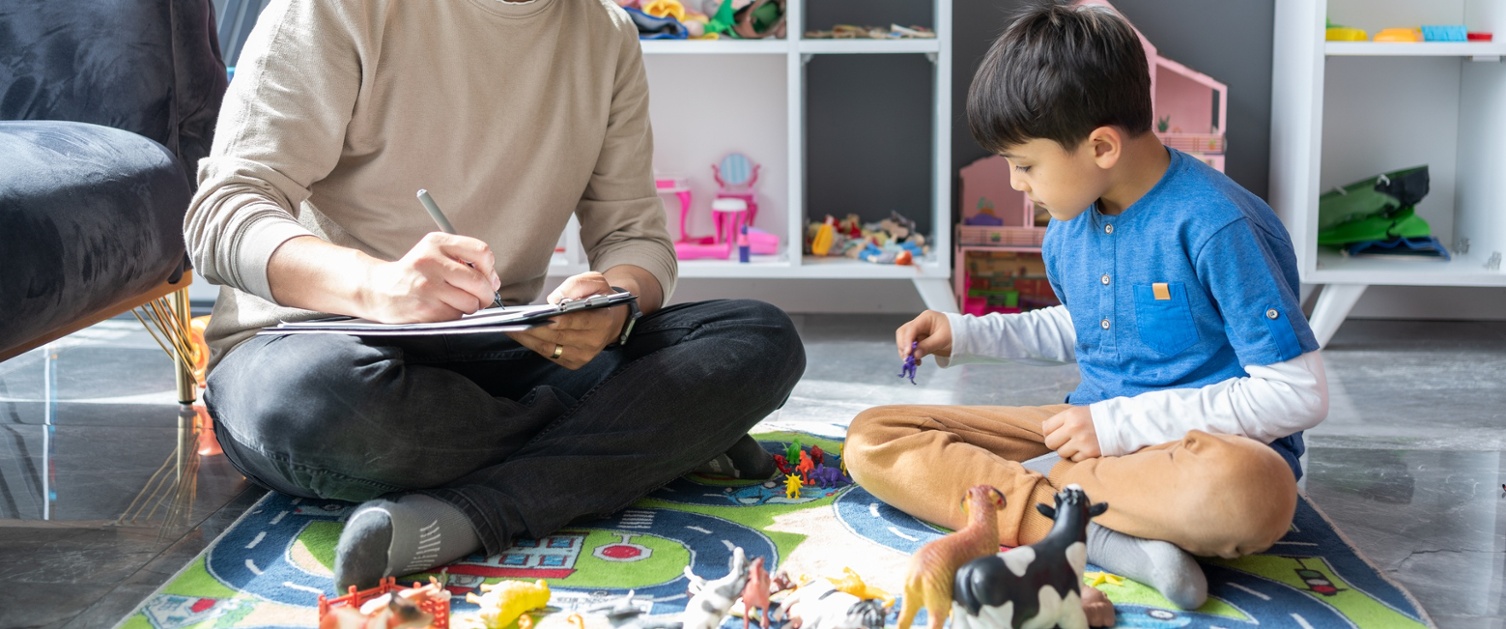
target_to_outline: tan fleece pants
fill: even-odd
[[[1053,523],[1034,509],[1036,502],[1054,506],[1054,494],[1069,483],[1080,485],[1093,502],[1109,502],[1108,511],[1094,520],[1105,527],[1137,537],[1169,541],[1195,555],[1232,558],[1265,550],[1287,533],[1296,508],[1296,482],[1286,462],[1268,446],[1244,437],[1213,434],[1192,430],[1181,440],[1150,447],[1125,456],[1095,458],[1078,463],[1063,460],[1045,477],[1017,463],[1048,453],[1042,430],[1043,422],[1069,405],[1035,407],[885,406],[867,410],[852,421],[842,455],[854,480],[879,499],[921,519],[954,529],[965,525],[960,503],[968,487],[990,483],[1006,496],[1006,505],[999,515],[1000,543],[1013,546],[1040,541]]]

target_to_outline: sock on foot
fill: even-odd
[[[374,587],[385,576],[409,574],[451,562],[481,549],[479,538],[468,518],[457,507],[424,494],[406,494],[394,500],[374,500],[361,504],[349,517],[337,544],[334,571],[336,591],[344,591],[350,584],[362,588]]]
[[[1088,528],[1088,560],[1110,572],[1124,576],[1154,587],[1167,599],[1182,609],[1191,610],[1200,607],[1207,599],[1207,583],[1205,575],[1193,556],[1175,545],[1165,541],[1144,539],[1111,530],[1090,521]]]
[[[736,478],[762,480],[772,477],[777,470],[770,453],[750,435],[743,435],[740,440],[725,452],[696,468],[694,473],[726,476]]]

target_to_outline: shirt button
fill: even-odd
[[[1114,228],[1113,224],[1105,224],[1104,230],[1106,234],[1113,234]]]
[[[1277,319],[1279,316],[1279,312],[1275,309],[1267,309],[1266,316],[1270,319]]]
[[[1109,285],[1111,281],[1109,274],[1104,274],[1101,278],[1101,283],[1105,285]]]
[[[1106,318],[1101,321],[1101,327],[1106,330],[1110,328],[1111,324],[1109,319]]]

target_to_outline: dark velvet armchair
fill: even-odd
[[[197,163],[208,151],[226,80],[211,0],[21,0],[0,2],[0,361],[129,310],[158,327],[159,340],[177,364],[179,401],[192,403],[198,391],[192,376],[193,348],[189,342],[187,286],[191,283],[181,225],[195,184]]]

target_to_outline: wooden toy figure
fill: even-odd
[[[1082,583],[1086,562],[1086,532],[1089,520],[1107,510],[1107,503],[1092,504],[1080,486],[1071,484],[1055,495],[1056,508],[1041,504],[1036,505],[1037,510],[1054,520],[1054,525],[1045,538],[1035,544],[1013,548],[995,555],[972,560],[957,571],[952,596],[955,603],[952,616],[954,629],[992,629],[1059,626],[1065,629],[1087,628],[1089,624],[1082,597]]]
[[[952,609],[954,577],[959,567],[974,559],[993,556],[999,550],[997,512],[1004,507],[1004,497],[994,486],[978,485],[967,490],[962,502],[962,508],[969,517],[969,523],[961,529],[924,545],[911,558],[904,588],[904,595],[898,622],[898,629],[909,629],[921,606],[928,610],[928,629],[941,629]]]

